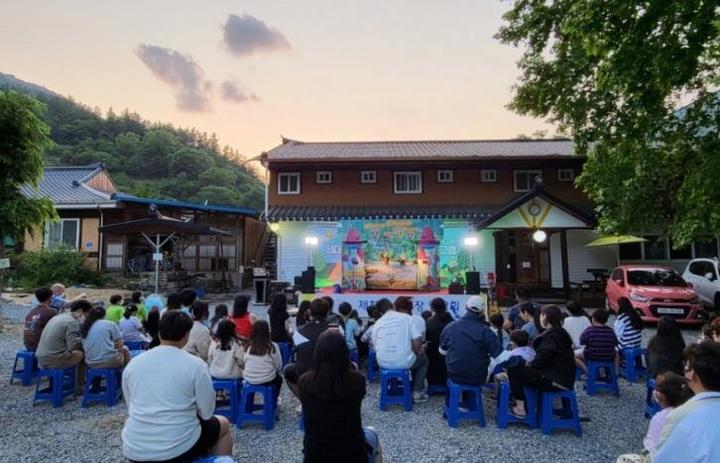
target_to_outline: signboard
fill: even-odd
[[[163,259],[163,254],[161,253],[153,253],[152,257],[153,259],[153,261],[162,261]]]
[[[3,269],[10,268],[10,259],[8,258],[2,258],[4,259],[0,259],[0,269]]]

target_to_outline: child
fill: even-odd
[[[271,342],[269,324],[264,320],[258,320],[252,326],[251,333],[244,356],[244,367],[243,378],[251,385],[274,386],[275,407],[277,407],[277,402],[282,384],[282,378],[280,374],[282,367],[282,360],[279,348],[276,343]]]
[[[654,415],[650,422],[647,434],[643,442],[644,447],[652,456],[660,440],[661,431],[669,413],[675,408],[686,402],[693,394],[689,388],[685,378],[677,374],[671,372],[667,372],[660,375],[656,378],[656,387],[654,393],[655,400],[661,405],[662,410]]]
[[[584,348],[581,353],[576,354],[576,364],[587,373],[586,361],[616,361],[617,353],[618,340],[613,329],[606,325],[609,315],[607,310],[601,308],[594,311],[591,318],[592,322],[591,326],[584,330],[580,337],[580,343]]]
[[[495,333],[499,340],[502,346],[503,350],[507,350],[510,345],[510,341],[509,337],[503,328],[504,322],[504,316],[500,313],[496,313],[491,316],[490,319],[491,330]]]
[[[142,324],[136,316],[138,309],[135,304],[130,304],[125,307],[123,317],[119,324],[119,329],[124,342],[144,342],[148,343],[153,339],[146,335],[143,329]]]
[[[222,319],[217,324],[216,335],[216,339],[211,345],[208,354],[208,361],[211,377],[219,379],[229,379],[242,378],[244,365],[244,351],[235,333],[235,326],[230,320]]]
[[[357,355],[357,345],[355,337],[360,333],[360,327],[355,319],[351,318],[352,306],[347,301],[340,304],[338,309],[343,319],[345,326],[345,331],[344,331],[346,343],[350,352],[352,358],[352,351],[355,351],[355,355]]]
[[[210,322],[210,331],[212,337],[216,337],[219,324],[222,320],[227,319],[228,315],[228,308],[226,304],[218,304],[215,308],[214,316]]]
[[[113,322],[118,324],[123,316],[125,309],[121,304],[123,297],[117,294],[110,297],[110,304],[106,312],[105,319]]]
[[[136,305],[138,307],[137,316],[140,320],[145,320],[146,316],[145,303],[144,305],[143,295],[142,291],[134,291],[131,296],[131,303]]]
[[[505,370],[511,366],[516,366],[520,364],[529,364],[535,357],[535,352],[533,348],[529,346],[529,335],[525,331],[517,329],[510,334],[510,350],[505,350],[497,357],[492,359],[488,369],[490,381],[494,374],[496,384],[500,381],[507,381],[507,375],[504,373],[498,373],[500,369]]]

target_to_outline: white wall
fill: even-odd
[[[593,276],[587,272],[587,268],[605,268],[611,271],[617,264],[617,246],[589,247],[585,247],[586,244],[594,240],[599,236],[595,231],[589,230],[567,230],[569,278],[570,282],[580,282],[593,279]]]
[[[550,254],[551,276],[551,284],[552,288],[563,288],[562,256],[560,231],[550,234]]]

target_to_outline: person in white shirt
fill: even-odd
[[[188,340],[193,323],[187,314],[177,311],[170,311],[160,321],[160,345],[135,358],[124,370],[122,381],[123,394],[128,407],[128,417],[122,431],[123,453],[131,462],[184,461],[191,461],[209,455],[232,455],[233,437],[228,419],[221,416],[213,416],[216,397],[208,367],[200,358],[191,355],[183,349]]]
[[[209,316],[209,310],[207,302],[199,301],[194,301],[191,307],[194,323],[189,335],[189,339],[184,349],[191,354],[199,357],[207,362],[211,340],[210,329],[205,325]]]
[[[253,324],[251,336],[246,349],[244,358],[245,368],[243,373],[243,377],[246,382],[253,385],[272,386],[274,390],[275,407],[277,407],[277,402],[282,384],[282,359],[278,345],[270,340],[270,328],[268,323],[264,320],[258,320]]]
[[[569,301],[566,306],[567,309],[570,314],[563,322],[563,327],[569,334],[573,342],[573,348],[575,351],[576,355],[582,353],[584,348],[580,342],[580,337],[584,330],[592,325],[587,314],[579,303],[575,301]]]
[[[428,397],[425,391],[425,382],[428,366],[428,360],[424,352],[423,337],[424,333],[418,323],[414,323],[410,314],[412,310],[412,300],[408,297],[401,296],[396,299],[393,309],[388,311],[373,325],[372,334],[372,343],[376,351],[378,365],[385,369],[410,369],[412,374],[414,383],[413,401],[419,403],[428,401]]]
[[[223,319],[217,324],[216,339],[211,345],[208,354],[208,362],[212,378],[227,379],[242,378],[243,374],[245,352],[236,335],[234,323],[227,319]]]

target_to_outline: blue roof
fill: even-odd
[[[122,202],[147,205],[154,204],[159,207],[167,207],[209,212],[216,212],[256,217],[258,216],[257,210],[251,208],[231,206],[206,204],[175,200],[143,198],[128,194],[122,193],[117,193],[112,195],[112,199],[118,202]]]

